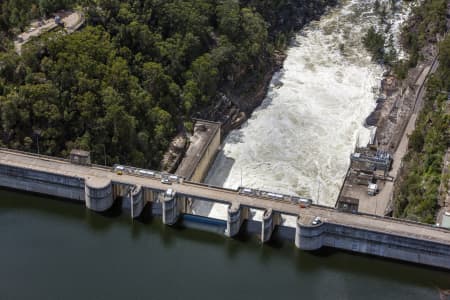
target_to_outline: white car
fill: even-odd
[[[161,180],[161,183],[166,184],[172,184],[172,183],[167,177],[163,177]]]
[[[320,218],[321,217],[316,216],[312,222],[312,225],[318,225],[322,223],[322,222]]]

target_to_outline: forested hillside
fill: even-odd
[[[288,0],[270,1],[253,0],[243,1],[225,0],[221,1],[207,0],[83,0],[7,0],[1,5],[0,18],[1,41],[0,48],[0,101],[1,145],[35,152],[38,138],[42,153],[63,156],[73,147],[92,151],[94,161],[103,162],[103,154],[106,149],[108,164],[117,162],[156,168],[173,135],[185,127],[189,128],[191,117],[199,110],[214,104],[220,91],[237,90],[247,82],[255,82],[272,68],[275,50],[284,48],[291,32],[315,16],[320,15],[333,0],[292,1]],[[63,35],[60,30],[53,31],[25,45],[20,56],[15,53],[11,42],[15,35],[25,29],[30,20],[39,16],[48,16],[53,10],[70,7],[83,9],[88,24],[82,30],[71,35]]]
[[[450,92],[450,39],[448,35],[439,45],[439,66],[437,71],[428,81],[426,85],[426,95],[423,108],[418,117],[415,130],[410,137],[408,152],[404,158],[402,170],[395,188],[394,203],[394,216],[422,222],[434,223],[438,208],[439,188],[442,182],[448,182],[449,178],[442,178],[443,159],[446,150],[450,145],[450,107],[448,99]],[[403,44],[410,55],[408,60],[398,62],[394,67],[400,76],[405,75],[409,68],[414,67],[422,58],[423,51],[432,45],[437,43],[437,35],[444,36],[446,31],[447,15],[447,0],[424,0],[422,4],[414,9],[412,17],[403,31]]]
[[[426,87],[427,93],[424,106],[416,122],[416,128],[410,137],[409,150],[404,159],[403,174],[395,195],[395,206],[394,210],[395,216],[428,223],[434,223],[436,211],[438,207],[439,188],[441,181],[448,182],[450,178],[441,178],[443,163],[443,158],[446,150],[450,145],[450,104],[448,98],[450,94],[450,37],[440,43],[439,67],[436,73],[429,80]]]
[[[448,182],[449,178],[441,178],[443,163],[443,158],[446,150],[450,145],[450,108],[448,97],[450,90],[450,38],[448,37],[438,45],[438,36],[443,37],[447,30],[447,0],[423,0],[413,7],[410,18],[402,29],[401,40],[403,48],[409,55],[404,59],[399,59],[383,31],[371,27],[364,37],[363,42],[375,61],[390,67],[398,79],[406,79],[409,70],[425,59],[432,60],[432,48],[439,48],[439,68],[426,84],[426,94],[423,107],[416,121],[416,127],[409,140],[409,149],[403,160],[403,164],[395,183],[393,216],[428,223],[434,223],[438,206],[439,188],[442,182]]]

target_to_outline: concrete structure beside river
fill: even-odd
[[[108,167],[76,165],[67,160],[2,149],[0,153],[0,186],[65,198],[83,203],[90,209],[97,211],[104,211],[110,208],[117,197],[122,197],[124,207],[128,207],[133,218],[139,216],[146,205],[150,206],[153,214],[162,216],[163,223],[171,225],[188,216],[190,220],[206,219],[201,216],[190,216],[191,202],[197,200],[228,204],[228,216],[226,222],[213,220],[210,223],[223,228],[223,233],[230,237],[237,235],[247,221],[249,209],[259,209],[265,211],[261,222],[252,221],[252,232],[260,235],[263,242],[269,241],[275,227],[282,237],[294,241],[298,248],[304,250],[315,250],[325,246],[443,268],[450,269],[450,231],[442,228],[436,228],[428,225],[369,215],[343,213],[331,208],[313,205],[303,207],[291,200],[289,196],[275,197],[264,197],[187,181],[181,179],[165,181],[161,179],[176,177],[162,174],[153,171],[139,172],[132,174],[112,172]],[[296,216],[297,222],[293,227],[279,226],[282,215]]]
[[[221,125],[220,123],[196,119],[195,121],[194,132],[190,140],[190,145],[180,165],[176,171],[175,174],[183,177],[189,180],[197,182],[202,182],[208,171],[211,163],[214,159],[221,142]]]

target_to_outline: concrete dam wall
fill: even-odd
[[[205,227],[214,227],[214,231],[230,237],[236,236],[241,230],[258,235],[262,243],[270,241],[273,235],[295,242],[296,247],[303,250],[316,250],[322,247],[329,247],[443,268],[450,270],[450,231],[422,224],[368,215],[343,213],[331,208],[313,205],[304,206],[288,201],[265,198],[241,193],[237,190],[214,187],[188,181],[165,183],[159,178],[153,178],[116,173],[106,168],[75,165],[66,161],[8,152],[0,151],[0,187],[10,188],[64,198],[84,203],[87,208],[99,212],[107,210],[113,205],[117,197],[122,197],[122,207],[129,212],[132,218],[139,217],[146,205],[152,215],[161,216],[164,224],[173,225],[184,219]],[[228,205],[227,220],[217,220],[203,216],[192,216],[192,204],[195,199]],[[264,211],[261,220],[256,221],[251,218],[250,209]],[[298,220],[290,225],[283,221],[287,216]]]

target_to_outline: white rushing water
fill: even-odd
[[[323,205],[334,205],[349,163],[349,157],[359,137],[360,144],[367,144],[371,132],[363,126],[365,119],[375,107],[373,88],[379,86],[383,69],[372,63],[369,55],[362,46],[362,37],[370,25],[380,26],[379,18],[373,12],[374,0],[366,1],[354,0],[347,1],[330,11],[318,21],[310,24],[302,32],[298,34],[289,49],[282,71],[274,75],[267,97],[241,129],[231,132],[225,141],[223,146],[206,179],[206,183],[232,188],[243,186],[283,193],[309,197]],[[394,45],[398,45],[398,31],[409,10],[399,1],[397,12],[389,15],[388,19],[394,39]],[[197,207],[197,211],[207,215],[210,207]],[[225,208],[219,206],[209,214],[216,214]],[[386,4],[392,1],[379,1]]]

